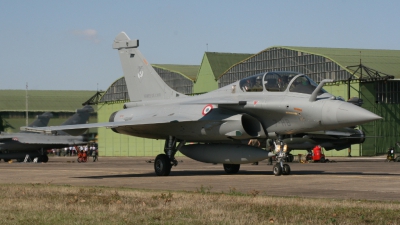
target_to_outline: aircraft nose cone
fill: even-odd
[[[376,120],[381,119],[383,118],[365,109],[350,103],[345,102],[341,104],[340,104],[337,110],[336,111],[336,118],[338,123],[341,124],[347,124],[347,126],[351,126],[358,125]]]

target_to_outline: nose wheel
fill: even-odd
[[[282,175],[282,168],[279,163],[278,163],[274,165],[273,168],[273,173],[275,176],[279,176]]]
[[[285,175],[289,175],[291,172],[290,166],[287,164],[280,163],[276,163],[273,167],[273,174],[276,176]]]

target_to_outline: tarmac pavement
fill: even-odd
[[[159,177],[155,175],[152,161],[154,157],[100,157],[98,162],[89,161],[85,163],[78,163],[75,157],[49,157],[49,163],[6,163],[2,161],[0,165],[0,183],[47,183],[80,186],[95,186],[124,187],[142,189],[188,191],[197,191],[202,188],[214,192],[223,192],[227,193],[233,191],[247,193],[255,190],[268,195],[281,196],[293,196],[317,198],[385,200],[400,201],[400,162],[385,162],[385,157],[329,157],[330,163],[289,163],[292,171],[290,175],[284,176],[274,176],[272,172],[272,166],[263,161],[256,165],[246,164],[242,165],[238,174],[229,175],[225,173],[221,164],[208,164],[195,161],[185,157],[178,157],[179,165],[173,168],[169,177]]]

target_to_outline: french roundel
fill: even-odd
[[[213,109],[213,105],[211,104],[209,104],[205,106],[202,111],[203,116],[207,114]]]

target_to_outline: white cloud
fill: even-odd
[[[76,36],[92,42],[95,43],[99,43],[100,41],[100,39],[98,37],[98,32],[96,30],[92,29],[88,29],[84,30],[75,30],[71,33]]]

